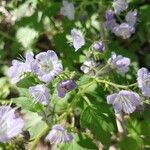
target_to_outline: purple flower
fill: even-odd
[[[149,98],[150,94],[150,74],[146,68],[142,68],[138,70],[137,77],[138,75],[137,82],[138,80],[139,89],[140,87],[144,96],[148,96]]]
[[[63,0],[63,7],[61,9],[60,13],[64,16],[65,16],[70,20],[74,20],[75,10],[73,3],[69,3],[67,0]]]
[[[73,135],[72,134],[67,132],[60,124],[56,124],[58,125],[54,125],[52,128],[52,129],[46,137],[46,141],[50,141],[51,144],[56,144],[57,146],[57,144],[70,142],[73,138]]]
[[[114,27],[118,26],[118,25],[115,19],[110,19],[112,20],[106,20],[103,24],[103,25],[105,29],[110,30],[112,31],[114,28]]]
[[[114,19],[114,12],[111,10],[107,10],[105,13],[105,19],[108,21],[112,21],[110,20]]]
[[[102,41],[98,41],[94,43],[93,46],[94,49],[99,52],[103,52],[105,50],[105,46],[103,42]]]
[[[75,52],[76,51],[82,47],[85,43],[85,40],[83,35],[80,30],[78,30],[75,28],[71,30],[71,36],[74,48],[75,48]]]
[[[48,52],[42,52],[37,55],[36,55],[35,59],[36,58],[34,62],[32,62],[32,72],[36,74],[37,76],[38,74],[39,79],[44,82],[48,82],[52,80],[55,76],[59,75],[63,68],[61,63],[59,61],[57,56],[55,52],[51,50],[46,51]]]
[[[37,86],[33,86],[29,88],[29,93],[31,96],[32,97],[33,97],[36,102],[39,102],[43,104],[44,105],[48,105],[50,97],[49,89],[44,85],[35,85]]]
[[[130,26],[134,27],[136,23],[137,17],[137,10],[136,9],[133,11],[129,11],[126,16],[125,19]]]
[[[135,32],[135,28],[126,23],[121,23],[123,24],[118,25],[113,28],[113,33],[117,36],[124,38],[122,39],[126,39],[130,38],[131,35]]]
[[[121,113],[121,111],[122,111],[128,114],[132,113],[136,108],[137,106],[141,105],[141,101],[139,95],[137,93],[125,90],[120,91],[119,93],[115,93],[107,96],[107,102],[108,104],[112,104],[115,111],[115,113]]]
[[[62,98],[65,97],[66,94],[76,88],[77,85],[76,84],[73,80],[67,80],[60,82],[57,86],[57,92],[58,96]]]
[[[128,8],[128,2],[127,4],[126,0],[114,0],[112,5],[114,9],[114,12],[117,14],[119,14]]]
[[[90,59],[88,59],[84,62],[80,68],[80,70],[84,72],[86,74],[93,76],[95,75],[95,67],[99,66],[98,65],[98,63],[97,63],[92,59],[88,58]]]
[[[111,59],[110,57],[111,66],[113,69],[117,69],[117,72],[122,75],[125,75],[126,72],[128,72],[130,63],[130,59],[126,57],[121,56],[123,55],[118,55],[117,57],[116,53],[113,52],[112,55]]]
[[[8,75],[10,78],[12,83],[14,84],[20,81],[23,77],[24,73],[31,72],[31,63],[32,63],[34,59],[33,58],[33,54],[32,52],[28,52],[26,55],[26,57],[25,62],[21,61],[15,60],[12,61],[12,65],[8,70]]]
[[[6,142],[10,140],[12,138],[18,135],[21,131],[24,126],[24,122],[19,116],[15,114],[15,110],[8,106],[0,106],[0,142]]]

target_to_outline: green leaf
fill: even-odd
[[[10,86],[7,78],[6,77],[2,77],[1,79],[0,77],[0,92],[1,90],[0,94],[0,98],[3,99],[7,97],[9,95],[10,91]]]
[[[43,105],[39,103],[35,103],[31,98],[25,97],[19,97],[17,98],[13,98],[12,100],[15,104],[23,109],[29,110],[34,112],[38,112],[42,111],[44,106]]]
[[[24,120],[25,120],[25,125],[24,129],[29,131],[31,139],[37,136],[41,131],[42,130],[45,128],[46,128],[47,125],[46,124],[43,120],[42,122],[42,117],[40,116],[36,113],[30,111],[24,110],[22,112]]]
[[[92,81],[92,78],[88,75],[84,75],[80,77],[79,81],[77,81],[77,84],[80,86],[88,83]]]
[[[110,132],[113,131],[113,126],[109,119],[109,117],[103,113],[102,113],[96,109],[89,106],[89,107],[86,108],[83,112],[81,116],[80,123],[81,123],[81,127],[85,129],[86,128],[90,129],[94,136],[99,140],[107,147],[110,145]]]
[[[24,88],[29,88],[30,87],[38,84],[36,80],[36,77],[35,77],[31,75],[28,75],[22,79],[16,84],[18,88],[19,87]]]
[[[119,145],[121,149],[122,150],[137,150],[138,149],[138,145],[136,140],[130,137],[127,137],[123,139],[119,144]]]
[[[61,4],[58,2],[52,2],[54,3],[50,3],[52,4],[45,9],[44,10],[44,15],[49,17],[57,15],[59,13]]]

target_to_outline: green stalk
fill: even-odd
[[[50,126],[48,126],[42,130],[38,136],[37,134],[37,136],[33,142],[30,148],[28,149],[31,150],[35,150],[36,147],[41,138],[50,130]]]
[[[127,88],[137,86],[137,83],[135,83],[128,85],[121,85],[111,82],[104,80],[98,79],[94,79],[99,83],[101,83],[111,85],[111,86],[124,89],[129,89]]]

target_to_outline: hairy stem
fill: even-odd
[[[129,89],[127,88],[137,86],[137,83],[132,84],[128,85],[121,85],[108,81],[99,79],[95,79],[96,81],[96,82],[110,85],[114,87],[125,89]]]

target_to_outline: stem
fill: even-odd
[[[88,98],[86,97],[88,96],[83,95],[85,96],[82,96],[88,105],[89,106],[91,107],[92,105]]]
[[[52,24],[56,31],[60,31],[58,27],[56,25],[52,18],[51,17],[49,18]]]
[[[6,38],[10,40],[15,41],[15,38],[12,37],[5,32],[4,32],[0,30],[0,35],[1,35]]]
[[[42,137],[43,136],[50,130],[50,126],[47,126],[47,127],[43,129],[39,135],[37,135],[37,136],[33,142],[29,150],[35,150],[36,146],[37,145],[39,141]]]
[[[137,85],[137,83],[132,84],[128,85],[121,85],[111,82],[104,80],[99,79],[95,79],[98,83],[102,83],[110,85],[114,87],[125,89],[130,88],[128,87],[133,87]]]
[[[122,114],[115,114],[116,118],[116,122],[118,130],[119,135],[122,136],[123,136],[125,131],[123,117],[122,119]]]

